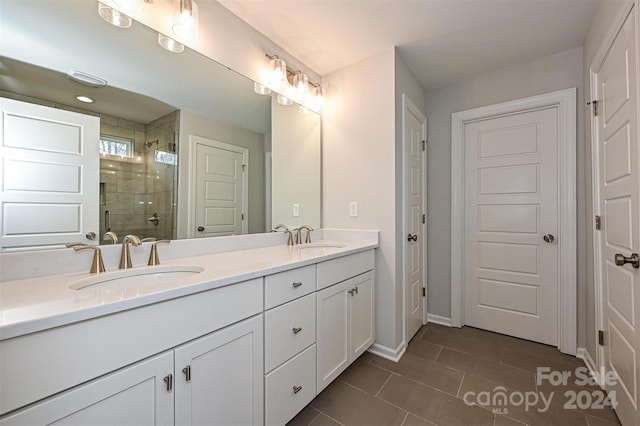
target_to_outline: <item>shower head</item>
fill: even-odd
[[[148,148],[152,148],[150,147],[154,144],[158,145],[159,144],[159,140],[158,139],[154,140],[145,142],[145,146]]]

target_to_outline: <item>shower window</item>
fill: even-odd
[[[107,135],[100,135],[100,154],[116,156],[124,158],[133,158],[134,150],[134,140]]]

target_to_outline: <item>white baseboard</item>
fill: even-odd
[[[576,357],[582,359],[585,363],[585,364],[589,371],[592,377],[598,378],[602,377],[597,366],[595,362],[588,351],[584,348],[580,347],[581,348],[577,348],[577,352]],[[599,383],[600,387],[603,387],[603,383]]]
[[[406,349],[406,345],[403,340],[397,348],[393,349],[383,345],[375,343],[368,349],[368,352],[390,360],[396,362],[398,362],[403,355]]]
[[[451,318],[445,317],[439,315],[431,314],[427,314],[427,321],[445,326],[452,327],[451,320]]]

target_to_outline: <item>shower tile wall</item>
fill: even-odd
[[[102,223],[102,234],[106,233],[105,212],[110,211],[111,231],[115,232],[120,239],[128,234],[135,234],[142,238],[151,237],[158,239],[175,239],[175,216],[174,188],[176,184],[176,166],[154,162],[156,149],[169,152],[170,144],[175,144],[175,136],[177,132],[178,112],[176,111],[145,125],[113,117],[101,115],[101,134],[134,140],[134,153],[132,159],[122,159],[110,156],[102,156],[100,162],[100,188],[101,192],[100,219]],[[149,220],[154,214],[158,214],[158,226]],[[101,244],[109,243],[101,239]]]

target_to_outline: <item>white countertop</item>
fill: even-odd
[[[87,272],[65,274],[0,282],[0,340],[7,339],[159,302],[243,281],[375,248],[378,243],[370,241],[332,241],[345,247],[319,247],[302,249],[298,246],[291,247],[284,245],[256,248],[163,261],[161,265],[186,265],[203,267],[204,272],[139,288],[127,288],[115,289],[88,287],[78,290],[70,290],[69,286],[77,281],[94,275]],[[110,268],[104,275],[118,271]],[[141,265],[133,268],[154,268]]]

